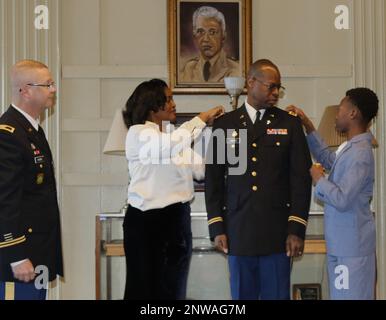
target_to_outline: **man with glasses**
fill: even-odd
[[[54,107],[56,88],[47,66],[37,61],[29,60],[22,60],[15,64],[11,70],[12,104],[0,118],[0,300],[45,300],[47,284],[59,275],[63,276],[60,221],[52,155],[43,130],[39,125],[39,117],[45,110]]]
[[[311,179],[309,173],[311,162],[310,154],[300,120],[296,117],[276,107],[282,88],[279,68],[269,60],[263,59],[255,62],[249,69],[247,80],[247,99],[242,107],[225,115],[214,122],[212,139],[208,149],[205,179],[205,195],[210,237],[214,240],[217,248],[228,255],[232,299],[289,299],[290,279],[290,258],[302,256],[311,196]],[[243,144],[246,144],[247,171],[237,176],[230,173],[235,164],[230,160],[229,154],[243,150]],[[224,133],[227,139],[218,139],[220,130]],[[220,153],[227,155],[226,161],[221,161]],[[244,138],[243,130],[247,131],[247,139]]]
[[[224,15],[214,7],[204,6],[197,9],[193,15],[193,35],[195,43],[200,52],[199,56],[189,60],[187,62],[182,69],[181,78],[181,82],[221,82],[225,77],[232,76],[241,76],[240,64],[235,59],[229,58],[223,48],[226,37],[226,27]]]

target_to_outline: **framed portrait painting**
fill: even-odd
[[[209,1],[187,0],[168,0],[168,56],[170,85],[174,93],[199,93],[204,94],[217,93],[225,93],[224,78],[233,76],[245,77],[247,68],[251,63],[252,56],[251,41],[251,0],[215,0]]]

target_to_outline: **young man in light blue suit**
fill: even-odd
[[[287,109],[298,114],[307,133],[307,140],[311,151],[314,157],[320,164],[314,164],[310,170],[315,188],[315,197],[324,203],[325,211],[325,236],[327,248],[327,254],[330,294],[330,298],[336,300],[350,299],[367,300],[374,299],[374,293],[376,266],[376,239],[374,218],[370,209],[370,204],[373,195],[374,173],[374,160],[371,143],[372,135],[367,130],[372,119],[376,116],[378,109],[378,98],[374,92],[366,88],[357,88],[347,91],[346,96],[340,103],[336,119],[336,129],[347,136],[347,141],[342,144],[336,152],[332,152],[323,141],[310,120],[301,109],[291,106]],[[324,174],[324,169],[330,171],[327,179]]]

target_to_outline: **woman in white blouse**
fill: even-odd
[[[125,299],[186,299],[186,287],[192,248],[192,241],[190,213],[190,202],[194,197],[193,178],[203,179],[205,164],[188,161],[194,153],[191,148],[192,143],[197,139],[206,125],[224,113],[224,107],[217,107],[201,113],[172,132],[168,130],[168,122],[176,122],[176,106],[170,89],[164,81],[156,79],[140,83],[128,100],[123,115],[128,131],[126,142],[126,155],[131,179],[128,188],[128,207],[123,225],[124,231],[124,244],[127,270],[126,277]]]

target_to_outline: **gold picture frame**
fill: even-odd
[[[170,87],[175,94],[226,94],[223,78],[227,76],[239,76],[246,77],[247,70],[252,61],[252,0],[215,0],[209,1],[187,0],[168,0],[168,63]],[[221,29],[222,24],[218,23],[219,30],[213,30],[211,26],[201,25],[198,19],[194,19],[194,13],[199,11],[203,7],[211,7],[216,9],[224,19],[226,26]],[[209,60],[211,64],[206,75],[202,65]],[[197,21],[194,29],[193,20]]]

